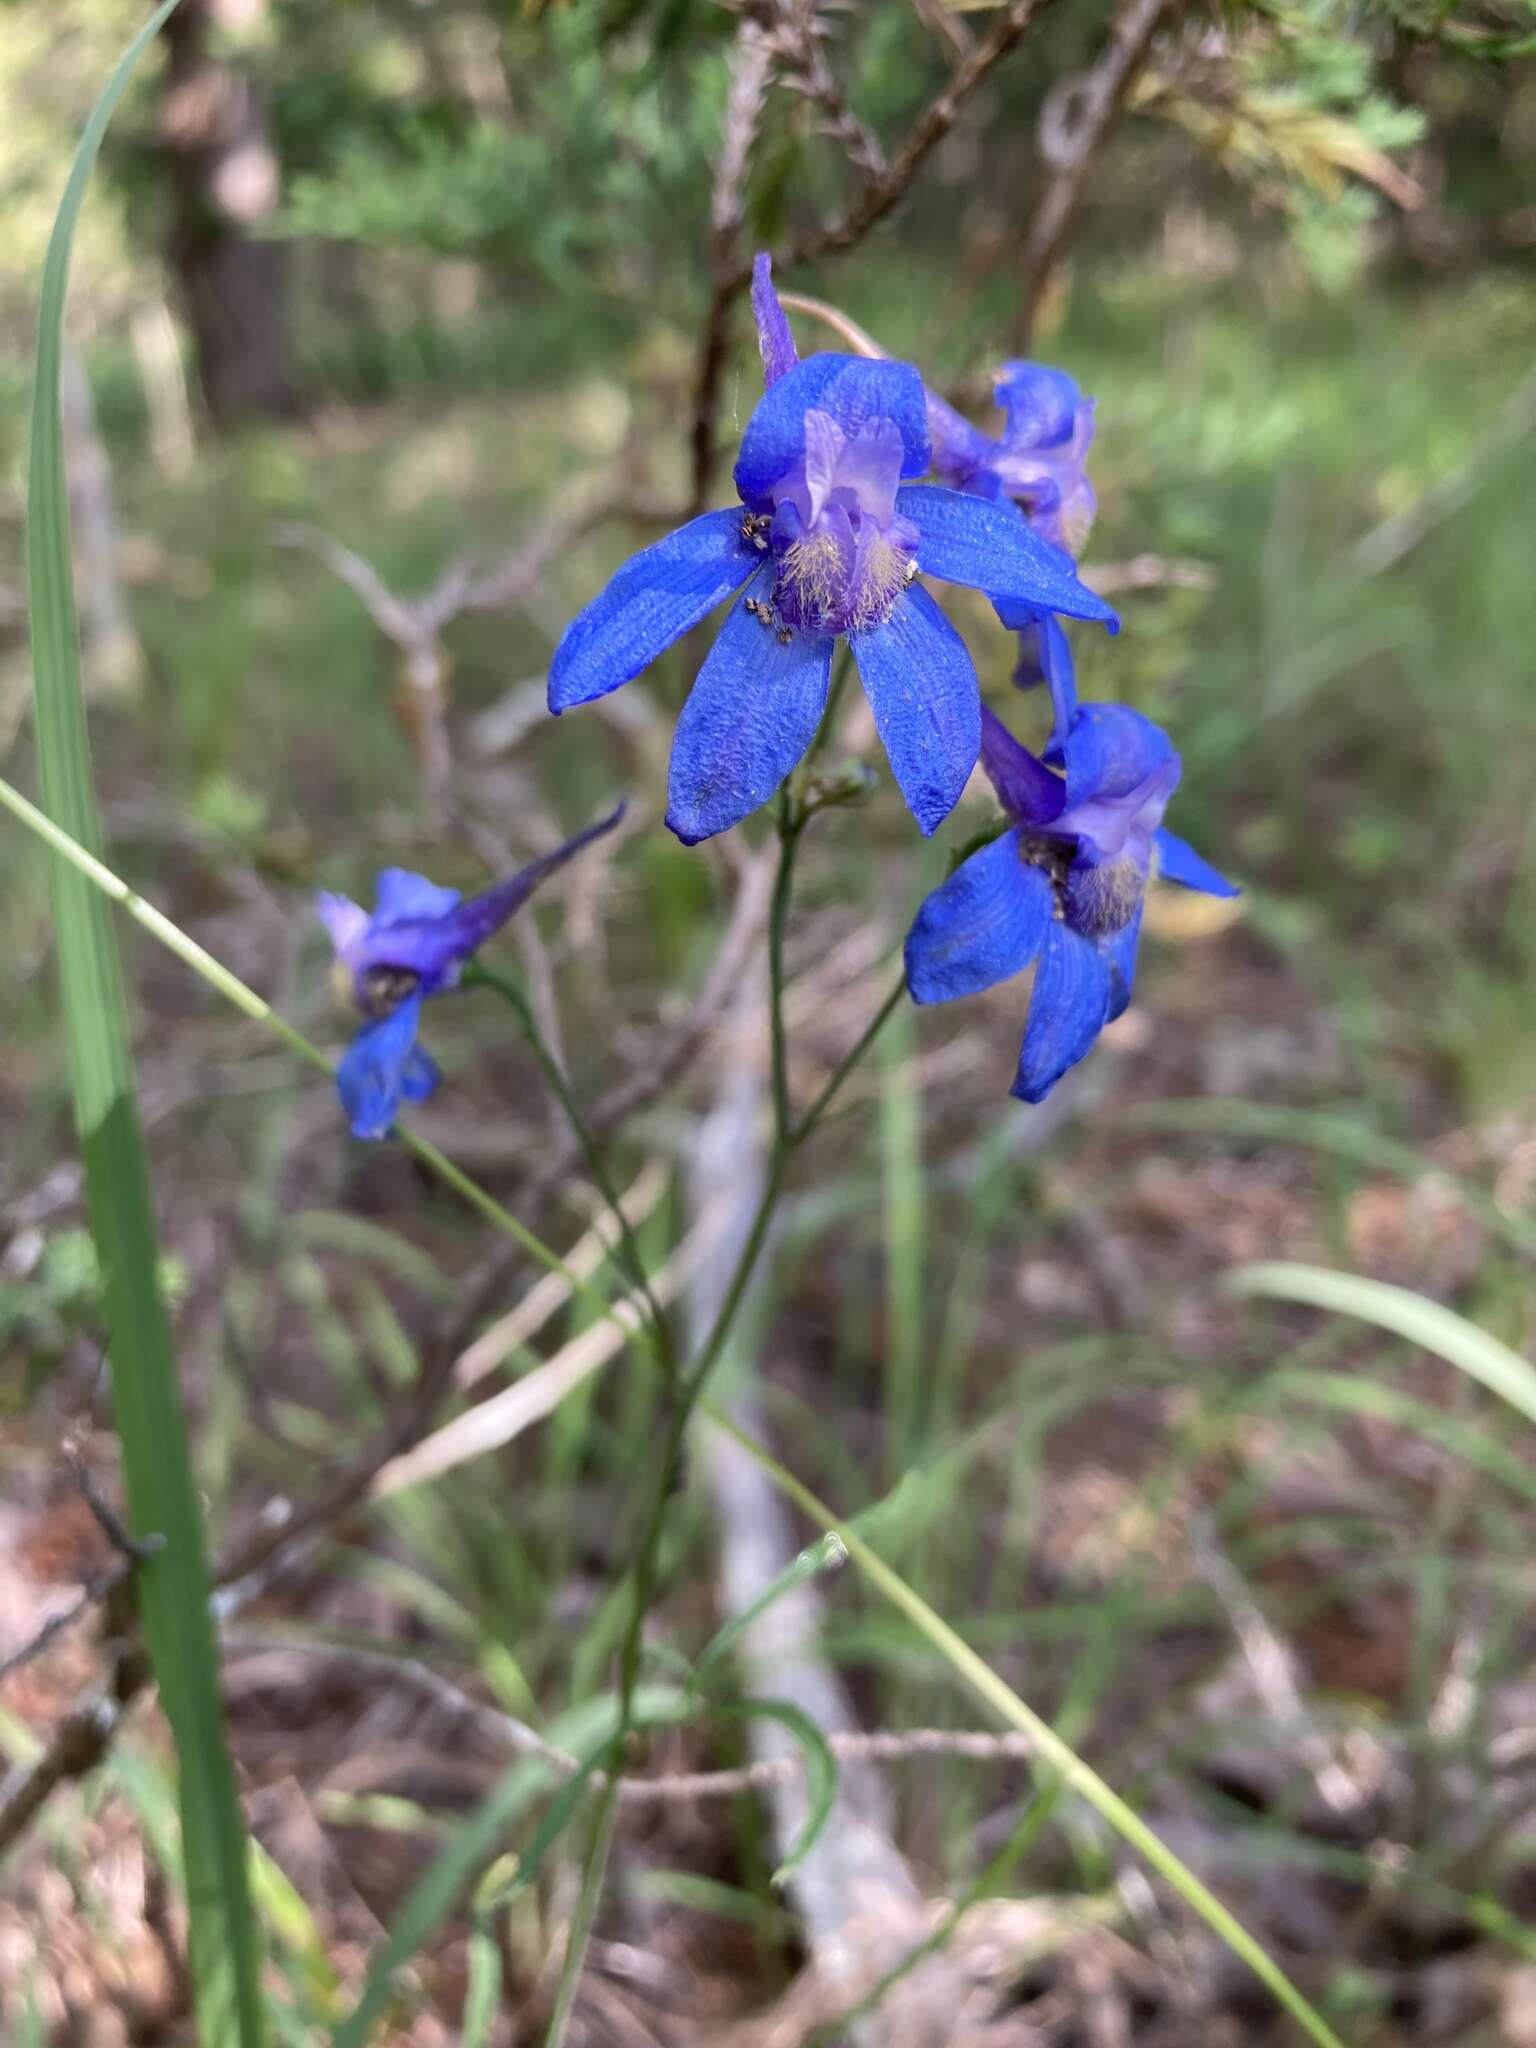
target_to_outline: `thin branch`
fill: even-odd
[[[951,129],[963,108],[1001,60],[1008,55],[1052,0],[1013,0],[970,54],[957,66],[947,84],[918,119],[908,137],[883,174],[871,179],[839,221],[806,232],[784,252],[785,266],[808,262],[852,248],[899,204],[932,151]],[[749,266],[739,270],[734,281],[738,290],[750,280]]]
[[[0,1859],[22,1835],[55,1790],[63,1784],[89,1776],[105,1756],[131,1704],[150,1684],[151,1672],[147,1656],[138,1642],[124,1642],[118,1646],[108,1687],[73,1710],[56,1729],[46,1749],[32,1763],[17,1766],[0,1783]]]
[[[825,44],[827,25],[817,0],[754,0],[751,9],[783,84],[801,94],[819,110],[827,134],[841,145],[845,159],[870,178],[884,175],[888,165],[880,141],[851,108],[828,62]]]
[[[740,289],[739,243],[744,212],[745,184],[751,149],[759,127],[767,90],[770,60],[766,43],[755,21],[743,19],[738,32],[711,200],[711,298],[701,334],[691,435],[692,456],[690,514],[702,512],[708,496],[715,455],[715,423],[728,345],[730,309]]]
[[[1024,295],[1016,338],[1021,347],[1027,343],[1052,282],[1058,258],[1104,144],[1116,124],[1128,90],[1147,59],[1154,35],[1176,0],[1125,0],[1111,23],[1109,44],[1090,70],[1059,83],[1047,97],[1040,119],[1040,149],[1049,173],[1023,237]]]

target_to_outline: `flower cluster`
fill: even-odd
[[[1091,703],[1078,708],[1062,744],[1065,774],[1056,774],[1012,737],[985,708],[981,761],[1006,816],[1004,832],[966,860],[923,904],[905,943],[909,990],[920,1004],[980,993],[1038,962],[1013,1094],[1036,1103],[1089,1051],[1103,1028],[1122,1013],[1131,997],[1146,885],[1153,868],[1165,879],[1221,897],[1237,893],[1231,884],[1160,822],[1179,779],[1180,760],[1163,731],[1133,709]]]
[[[337,1088],[355,1136],[382,1139],[392,1127],[402,1102],[422,1102],[435,1091],[439,1069],[418,1042],[423,1002],[458,986],[464,963],[512,917],[541,883],[587,845],[616,827],[624,813],[622,804],[606,818],[484,892],[470,898],[409,871],[390,867],[379,873],[372,913],[340,894],[320,893],[315,908],[331,939],[346,997],[366,1017],[340,1062]]]
[[[918,372],[906,364],[827,351],[800,360],[762,257],[753,287],[766,389],[745,430],[733,476],[740,503],[702,516],[632,558],[568,627],[551,662],[548,703],[556,715],[601,697],[632,679],[726,599],[736,600],[690,691],[673,740],[667,823],[689,845],[727,829],[764,804],[809,748],[826,707],[834,645],[844,637],[852,650],[894,777],[922,832],[932,834],[956,804],[976,765],[981,741],[979,685],[966,645],[918,579],[920,575],[981,590],[1000,603],[1116,625],[1113,611],[1078,579],[1070,556],[1034,530],[1009,502],[918,480],[934,470],[929,400]]]
[[[1119,624],[1075,570],[1096,506],[1084,464],[1094,431],[1093,406],[1066,372],[1026,361],[1005,363],[994,385],[1004,425],[988,435],[928,389],[915,368],[871,352],[799,354],[764,257],[757,258],[752,293],[766,390],[746,425],[733,473],[738,502],[696,518],[631,558],[565,630],[550,664],[549,707],[557,716],[628,683],[721,605],[729,607],[677,721],[669,772],[667,825],[687,845],[727,830],[768,801],[812,746],[826,713],[835,648],[847,641],[897,786],[923,834],[932,834],[954,808],[980,761],[1002,804],[1004,828],[923,902],[904,949],[910,994],[924,1004],[973,994],[1036,967],[1014,1094],[1038,1102],[1130,1000],[1146,885],[1152,875],[1223,896],[1234,888],[1161,823],[1181,770],[1168,736],[1136,711],[1079,701],[1064,619]],[[318,900],[352,998],[367,1018],[342,1061],[338,1086],[355,1133],[383,1136],[401,1106],[431,1093],[438,1071],[417,1042],[422,1002],[455,985],[463,964],[552,870],[617,821],[617,814],[472,900],[397,869],[384,871],[372,915],[341,897]],[[1016,681],[1048,686],[1054,723],[1042,758],[1029,753],[984,706],[968,649],[922,580],[927,577],[981,591],[1021,642]]]

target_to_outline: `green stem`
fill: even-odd
[[[788,1140],[793,1122],[789,1091],[787,1035],[784,1014],[784,942],[792,893],[794,861],[805,819],[785,783],[779,794],[777,816],[780,856],[771,904],[767,939],[770,985],[770,1014],[773,1097],[777,1143],[781,1146]]]
[[[796,1147],[807,1139],[847,1079],[873,1044],[882,1028],[897,1008],[908,990],[904,968],[897,980],[861,1035],[840,1062],[805,1114],[792,1129],[789,1140]]]
[[[562,2048],[568,2029],[608,1866],[616,1828],[621,1781],[620,1750],[615,1746],[614,1761],[596,1813],[580,1891],[572,1916],[554,2005],[543,2048]]]
[[[551,1090],[563,1110],[593,1180],[612,1215],[618,1235],[617,1248],[630,1283],[641,1294],[654,1332],[658,1361],[667,1380],[676,1378],[677,1365],[670,1324],[652,1290],[643,1256],[606,1160],[559,1062],[543,1034],[525,992],[517,982],[476,960],[468,964],[461,981],[464,986],[482,985],[496,992],[510,1006]]]

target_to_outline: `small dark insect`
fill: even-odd
[[[754,598],[747,598],[744,602],[744,609],[766,625],[771,622],[771,612],[768,604],[761,600]]]
[[[916,579],[920,573],[919,564],[915,557],[909,561],[905,570],[904,581],[906,585],[911,585]]]
[[[772,522],[768,515],[748,513],[744,516],[740,530],[742,538],[747,541],[760,551],[767,551],[768,545],[767,535]]]
[[[776,630],[776,638],[781,645],[789,645],[793,637],[790,627],[780,624]]]

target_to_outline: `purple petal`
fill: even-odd
[[[453,950],[460,960],[468,956],[515,914],[539,886],[586,847],[615,829],[625,815],[626,805],[621,801],[610,814],[474,898],[469,899],[443,922],[452,935]]]
[[[1005,809],[1018,823],[1037,828],[1049,826],[1064,808],[1064,783],[1014,737],[985,703],[982,707],[981,763]]]
[[[766,388],[774,385],[797,364],[799,357],[792,331],[773,284],[771,260],[766,252],[759,252],[754,259],[751,297]]]
[[[996,401],[1006,415],[1005,446],[1049,448],[1072,442],[1082,422],[1086,421],[1085,447],[1092,434],[1092,401],[1085,399],[1075,379],[1063,370],[1034,362],[1015,360],[1003,363],[993,382]]]
[[[615,828],[625,812],[622,802],[610,815],[481,894],[466,900],[455,899],[455,905],[443,915],[372,926],[360,951],[357,971],[383,967],[418,975],[423,995],[432,995],[453,984],[464,961],[519,909],[536,888],[588,844]]]
[[[314,900],[316,913],[328,933],[336,956],[349,964],[365,934],[369,923],[368,913],[347,897],[329,892],[318,892]]]
[[[608,693],[634,677],[743,584],[761,561],[761,554],[743,533],[739,507],[706,513],[630,559],[602,591],[567,627],[551,661],[548,705],[555,715]]]
[[[375,907],[369,923],[372,933],[396,924],[421,922],[444,917],[462,902],[462,892],[437,885],[419,874],[391,867],[380,872],[376,884]]]
[[[932,390],[925,390],[927,419],[932,448],[932,467],[935,474],[956,487],[968,487],[977,473],[988,468],[996,444]]]
[[[775,487],[804,469],[807,413],[815,409],[827,414],[850,440],[885,421],[891,423],[900,435],[903,449],[902,476],[921,476],[929,466],[929,445],[921,379],[909,365],[825,351],[805,359],[781,377],[761,399],[745,429],[734,473],[737,490],[744,503],[755,509],[770,509]]]
[[[1166,733],[1143,715],[1125,706],[1090,703],[1081,705],[1063,746],[1067,780],[1067,804],[1069,809],[1099,798],[1125,798],[1172,762],[1177,782],[1178,757]]]
[[[979,993],[1022,971],[1039,952],[1053,921],[1053,893],[1045,873],[1022,860],[1018,829],[1010,829],[971,856],[923,903],[906,940],[904,954],[909,989],[915,1001],[928,1004]]]

